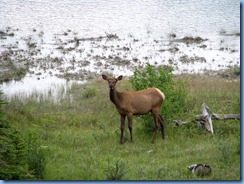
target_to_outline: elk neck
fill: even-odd
[[[117,95],[117,92],[115,88],[110,88],[110,99],[117,107],[120,103],[120,101]]]

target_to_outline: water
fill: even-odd
[[[0,24],[0,28],[4,28],[7,26],[20,29],[24,35],[34,29],[41,29],[46,34],[52,35],[69,29],[85,36],[99,36],[105,32],[112,32],[122,35],[126,35],[130,34],[144,36],[150,31],[156,37],[163,36],[171,32],[184,35],[189,34],[207,37],[218,34],[220,30],[224,29],[228,32],[240,32],[240,1],[234,0],[206,0],[202,1],[198,0],[173,0],[175,1],[167,0],[162,1],[156,0],[137,0],[133,1],[123,0],[93,0],[89,1],[83,0],[64,0],[60,1],[44,0],[0,0],[0,17],[2,17]]]
[[[234,0],[207,0],[203,1],[197,0],[163,0],[138,0],[132,1],[112,0],[108,1],[102,0],[64,0],[60,1],[48,0],[0,0],[0,30],[9,33],[14,33],[14,36],[3,37],[0,41],[0,54],[15,53],[10,56],[19,67],[31,62],[30,72],[19,82],[14,81],[0,85],[5,94],[12,96],[20,92],[28,94],[32,91],[46,91],[51,88],[57,89],[60,84],[66,84],[64,74],[73,75],[71,79],[84,80],[78,77],[88,72],[102,73],[106,72],[116,75],[122,74],[129,76],[133,74],[134,69],[143,67],[146,62],[159,66],[164,65],[173,65],[176,73],[200,73],[206,70],[217,70],[240,64],[240,36],[236,36],[240,31],[240,1]],[[207,40],[200,44],[187,44],[180,42],[173,42],[169,35],[176,35],[176,39],[180,39],[186,36],[199,37]],[[118,39],[105,39],[106,33],[118,35]],[[200,58],[204,58],[202,62],[194,61]],[[187,62],[180,61],[183,58],[188,58]],[[54,62],[56,58],[60,59],[58,63]],[[170,49],[179,49],[171,52]],[[83,40],[76,43],[77,39]],[[31,48],[32,43],[35,47]]]

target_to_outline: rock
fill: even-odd
[[[196,164],[188,166],[188,168],[190,171],[198,176],[205,176],[210,175],[212,170],[209,165],[201,164]]]

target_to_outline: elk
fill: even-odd
[[[125,120],[127,116],[128,122],[128,127],[130,132],[130,136],[131,142],[133,142],[132,129],[133,114],[134,115],[144,115],[148,113],[148,112],[152,112],[154,119],[155,126],[154,131],[153,139],[152,143],[155,143],[157,132],[159,125],[161,126],[162,138],[165,139],[164,124],[164,120],[162,116],[160,114],[160,108],[165,98],[165,96],[159,89],[155,88],[149,88],[144,90],[136,91],[118,92],[115,88],[117,82],[121,80],[122,80],[123,76],[121,74],[120,76],[116,78],[112,77],[107,77],[106,75],[102,75],[102,78],[108,82],[108,85],[110,89],[109,93],[110,99],[115,106],[117,110],[120,115],[121,121],[121,132],[120,143],[123,144],[124,142],[124,136]]]

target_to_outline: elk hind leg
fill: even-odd
[[[121,134],[120,143],[123,144],[124,142],[124,135],[125,121],[125,116],[121,115]]]
[[[132,114],[128,114],[130,115],[127,115],[128,121],[128,126],[130,133],[130,137],[132,143],[133,141],[132,128],[133,115]]]
[[[155,124],[154,133],[153,139],[152,143],[154,144],[156,139],[158,127],[159,126],[158,121],[158,117],[159,113],[155,112],[152,112],[153,114]]]
[[[162,139],[165,139],[165,135],[164,124],[164,118],[159,114],[158,120],[159,120],[161,128],[162,135]]]

